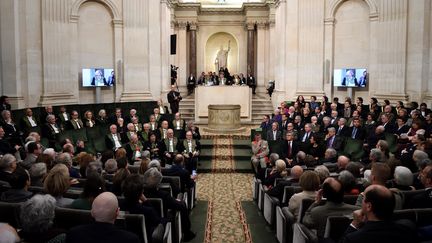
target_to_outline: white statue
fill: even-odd
[[[228,54],[230,50],[230,41],[228,41],[228,49],[224,50],[223,47],[223,45],[221,45],[220,49],[217,54],[215,61],[216,70],[217,72],[221,69],[219,68],[226,68],[227,66],[227,62]]]

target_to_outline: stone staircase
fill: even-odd
[[[251,124],[256,125],[261,124],[263,115],[268,115],[272,114],[274,110],[273,107],[272,102],[267,95],[258,93],[258,94],[253,96],[252,103],[252,119]],[[195,98],[193,94],[192,95],[184,97],[180,104],[179,111],[182,115],[182,118],[186,120],[186,121],[190,120],[194,120],[195,112]]]
[[[270,115],[274,112],[274,108],[273,107],[272,102],[269,98],[268,95],[262,95],[258,93],[258,94],[253,97],[252,102],[252,124],[260,124],[264,115]]]
[[[182,118],[186,120],[187,121],[196,119],[195,118],[195,103],[194,94],[192,94],[192,95],[184,97],[180,102],[179,111],[182,115]]]

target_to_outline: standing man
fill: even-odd
[[[180,95],[180,92],[176,91],[176,86],[174,85],[171,86],[171,91],[167,94],[167,98],[170,105],[171,110],[172,114],[174,114],[178,112],[179,108],[179,103],[182,98]]]
[[[195,88],[196,84],[196,79],[192,73],[191,73],[187,81],[187,83],[188,95],[192,94]]]
[[[255,89],[256,91],[256,85],[257,87],[255,79],[252,75],[252,74],[249,73],[247,79],[247,83],[250,88],[252,88],[252,94],[256,94]]]

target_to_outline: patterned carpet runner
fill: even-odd
[[[243,242],[248,243],[252,242],[250,231],[246,220],[244,211],[241,205],[241,201],[252,201],[252,174],[239,173],[235,173],[235,163],[233,159],[233,137],[229,136],[212,136],[214,142],[212,164],[212,173],[203,173],[199,174],[197,186],[198,190],[198,200],[204,200],[209,201],[207,215],[206,230],[204,243],[239,243]]]

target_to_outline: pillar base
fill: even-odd
[[[9,101],[11,105],[12,109],[18,109],[25,108],[26,105],[25,104],[24,97],[20,96],[7,96],[9,97]]]
[[[39,106],[58,105],[78,104],[79,102],[77,98],[72,94],[64,93],[58,93],[56,94],[42,95],[38,104]]]
[[[138,92],[134,93],[130,92],[124,92],[122,93],[120,98],[120,102],[128,102],[147,101],[153,101],[155,100],[150,92],[146,91],[144,92]]]

